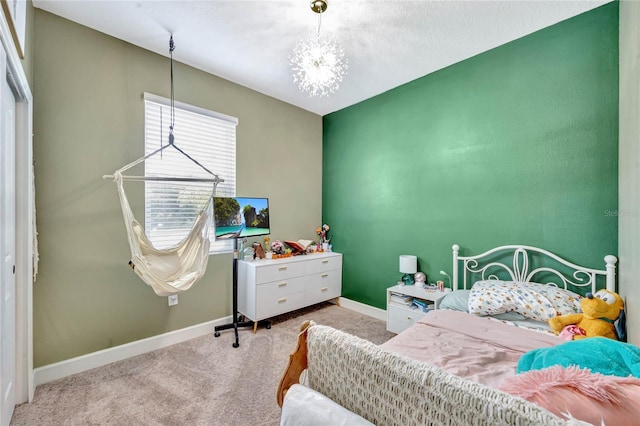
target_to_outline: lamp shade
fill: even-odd
[[[417,256],[411,255],[400,255],[399,260],[399,272],[407,274],[415,274],[417,271]]]

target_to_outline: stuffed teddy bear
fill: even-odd
[[[590,337],[601,336],[613,339],[617,339],[614,323],[624,308],[624,301],[618,294],[607,290],[600,290],[594,294],[588,292],[585,298],[582,299],[581,304],[582,313],[571,314],[559,316],[549,319],[548,323],[554,332],[567,340],[575,340]]]

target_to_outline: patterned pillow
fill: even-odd
[[[438,309],[444,309],[468,312],[468,303],[469,295],[471,290],[458,290],[448,293],[441,301]],[[497,319],[509,321],[516,321],[525,320],[524,316],[514,311],[510,312],[506,312],[492,316]]]
[[[539,321],[546,322],[555,316],[581,312],[580,302],[581,296],[568,290],[561,289],[554,286],[536,283],[491,280],[475,282],[470,293],[468,302],[469,312],[478,315],[494,315],[514,311],[526,317]]]

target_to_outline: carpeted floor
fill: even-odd
[[[233,330],[224,331],[219,338],[208,335],[156,351],[105,366],[40,386],[36,390],[33,402],[16,407],[11,425],[128,425],[278,425],[280,416],[275,394],[280,377],[295,343],[300,324],[307,319],[337,328],[379,344],[395,335],[387,331],[384,322],[329,303],[324,303],[272,319],[272,329],[259,328],[257,335],[249,328],[240,330],[240,348],[232,348]]]

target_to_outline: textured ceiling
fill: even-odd
[[[171,0],[106,1],[96,0],[33,0],[34,6],[168,57],[168,34],[173,33],[176,46],[174,59],[320,115],[324,115],[354,104],[435,71],[609,2],[611,0],[524,0],[476,1],[331,0],[322,20],[322,34],[331,34],[341,42],[349,62],[349,70],[338,91],[328,97],[312,98],[300,91],[293,81],[289,61],[292,50],[297,41],[308,36],[317,27],[317,15],[310,10],[309,0],[211,0],[207,1]]]

